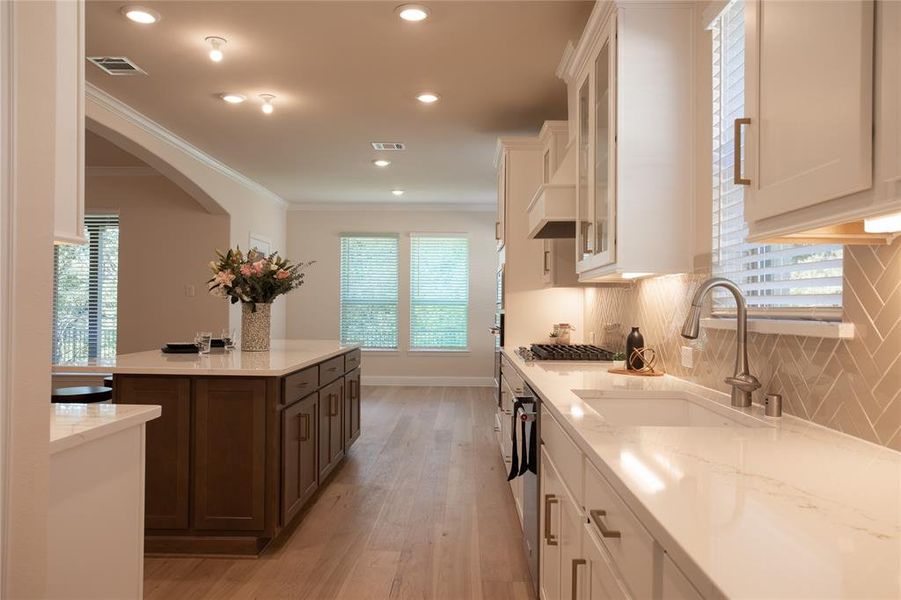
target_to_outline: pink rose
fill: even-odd
[[[286,279],[290,277],[290,273],[288,271],[284,270],[279,270],[276,274],[276,279],[281,280],[282,280]]]
[[[252,270],[251,265],[245,264],[240,266],[240,272],[242,276],[248,277],[252,274]]]
[[[264,266],[265,260],[261,260],[253,263],[252,265],[253,273],[258,276],[264,272]]]

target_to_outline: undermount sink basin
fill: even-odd
[[[591,390],[574,390],[572,391],[613,426],[696,427],[769,427],[767,423],[738,411],[688,394],[656,394],[644,393],[634,396],[615,395],[610,392]]]

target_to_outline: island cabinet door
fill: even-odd
[[[344,398],[344,379],[341,378],[326,386],[320,390],[319,429],[319,478],[321,483],[343,456],[343,423],[342,419]]]
[[[345,430],[344,442],[345,450],[347,450],[360,434],[360,421],[361,393],[360,386],[361,372],[360,368],[356,368],[345,376],[345,421],[344,432]]]
[[[245,379],[234,377],[196,379],[195,384],[194,448],[194,491],[193,528],[200,530],[263,530],[265,522],[266,441],[266,382],[262,379]]]
[[[145,528],[150,529],[186,529],[189,523],[190,439],[191,405],[189,377],[155,377],[115,375],[116,402],[121,404],[160,405],[163,413],[159,417],[146,423],[145,509]]]
[[[317,424],[318,394],[314,393],[282,411],[282,498],[281,521],[283,526],[288,524],[318,487],[318,466],[317,455],[318,447]]]

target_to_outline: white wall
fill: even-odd
[[[288,256],[295,261],[318,261],[308,271],[305,286],[287,296],[287,330],[289,338],[335,339],[339,337],[340,237],[341,233],[380,232],[396,232],[400,234],[399,276],[399,350],[395,352],[365,352],[363,374],[368,383],[491,385],[493,369],[494,338],[487,330],[494,320],[496,259],[493,212],[479,212],[389,209],[373,210],[348,207],[342,210],[298,210],[288,212]],[[470,271],[469,351],[465,353],[428,353],[408,351],[409,326],[409,237],[410,232],[441,232],[468,233],[470,237]]]
[[[273,193],[212,158],[146,117],[101,91],[88,85],[86,108],[86,122],[89,129],[114,143],[153,167],[178,185],[210,212],[219,212],[230,216],[229,242],[247,249],[250,232],[269,239],[272,249],[284,252],[286,213],[284,202]],[[277,299],[272,308],[272,337],[284,337],[286,324],[284,299]],[[229,316],[231,327],[240,328],[240,305],[232,305]]]
[[[225,249],[229,243],[229,215],[209,213],[178,186],[160,174],[131,176],[111,175],[91,175],[89,170],[85,190],[86,213],[115,212],[120,218],[117,352],[121,354],[154,349],[169,341],[191,340],[197,330],[211,331],[216,335],[229,324],[228,307],[226,300],[210,296],[205,283],[209,276],[208,262],[214,258],[216,249]],[[194,286],[194,297],[186,295],[185,286]]]

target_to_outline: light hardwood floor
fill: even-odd
[[[239,598],[444,599],[452,600],[534,598],[514,507],[493,431],[494,402],[490,388],[363,387],[362,434],[343,463],[303,515],[295,531],[278,548],[269,547],[259,559],[189,558],[146,558],[145,563],[145,597],[149,599]]]

